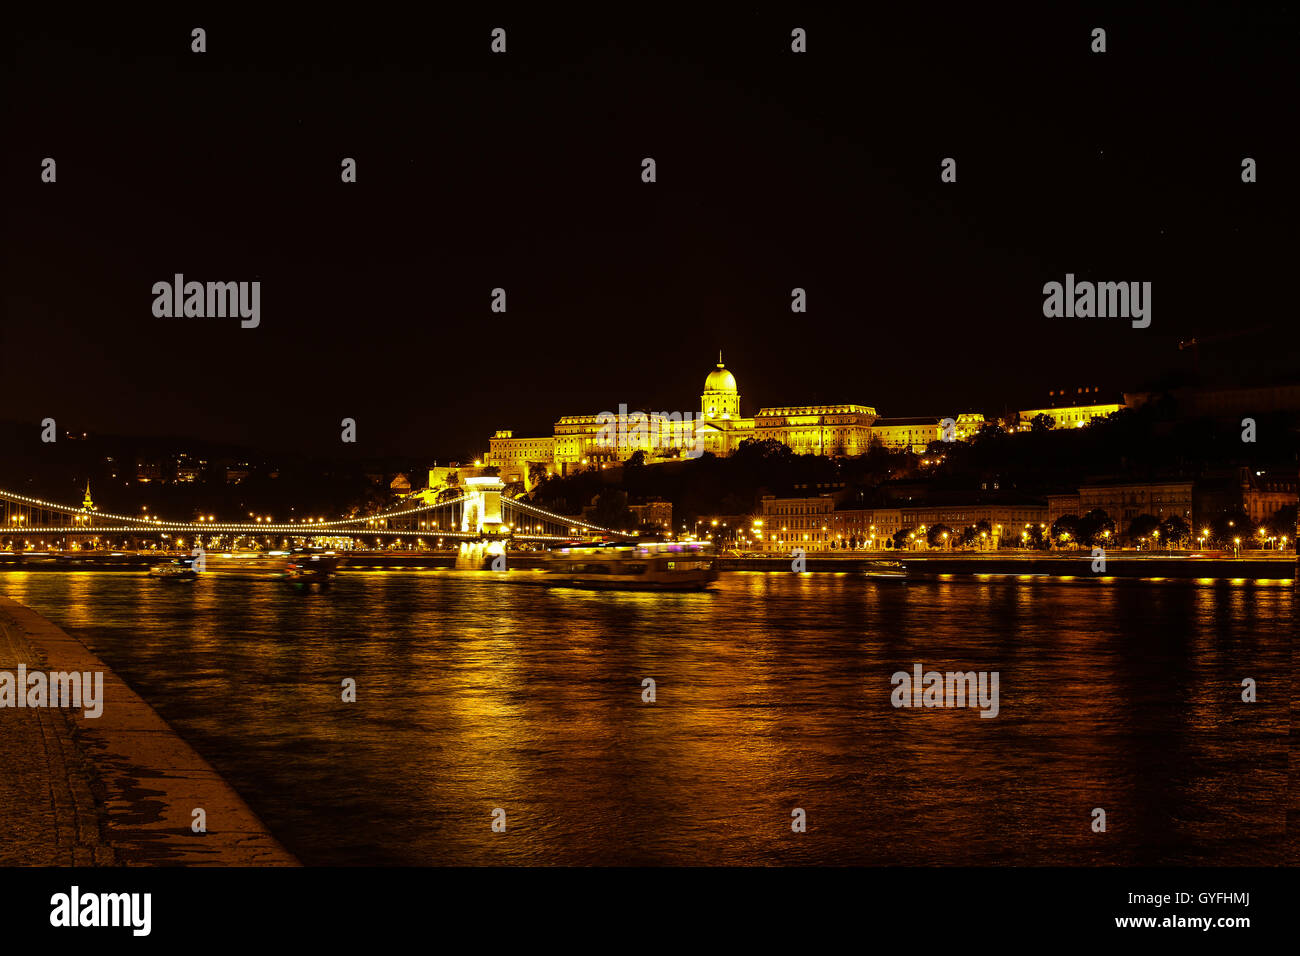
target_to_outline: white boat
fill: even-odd
[[[543,582],[550,585],[602,589],[652,590],[703,590],[718,578],[718,572],[712,545],[706,542],[656,542],[628,544],[607,544],[564,547],[551,552],[545,565]]]
[[[864,573],[869,577],[897,579],[907,579],[906,567],[902,561],[881,559],[868,562]]]
[[[192,565],[192,559],[182,559],[178,558],[168,562],[161,563],[150,568],[149,575],[155,579],[171,581],[193,581],[198,576]]]
[[[316,548],[302,548],[291,551],[210,553],[204,557],[205,573],[249,579],[267,578],[297,582],[328,582],[343,563],[344,558],[332,551]]]

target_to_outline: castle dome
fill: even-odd
[[[706,392],[728,392],[733,393],[737,392],[737,385],[734,375],[719,361],[717,368],[708,375],[704,386]]]

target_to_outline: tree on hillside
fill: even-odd
[[[614,530],[622,530],[632,528],[637,521],[628,507],[627,493],[613,487],[604,490],[593,499],[593,521],[596,525]]]
[[[731,460],[744,464],[758,462],[770,462],[775,461],[788,462],[795,457],[792,449],[784,443],[773,439],[763,439],[749,438],[741,442]]]

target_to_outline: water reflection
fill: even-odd
[[[345,574],[329,592],[209,578],[182,587],[122,574],[6,574],[0,590],[79,633],[223,773],[287,845],[308,863],[975,863],[1262,863],[1276,861],[1283,828],[1287,703],[1278,692],[1289,666],[1292,590],[1285,584],[956,579],[903,583],[846,575],[724,574],[715,593],[671,595],[543,590],[484,575],[449,572]],[[998,670],[1002,679],[999,718],[980,719],[976,710],[893,709],[889,675],[919,662],[928,670]],[[1259,682],[1259,703],[1240,702],[1243,677]],[[1108,833],[1089,830],[1093,807],[1107,809]],[[793,808],[807,810],[808,833],[790,833]],[[508,834],[489,829],[494,807],[507,810]],[[341,703],[342,680],[356,679],[357,703]],[[657,702],[640,700],[645,677],[656,681]]]

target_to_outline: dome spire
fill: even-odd
[[[705,392],[723,392],[734,393],[738,390],[735,377],[723,364],[721,350],[719,350],[719,360],[715,369],[706,377],[705,386]]]

